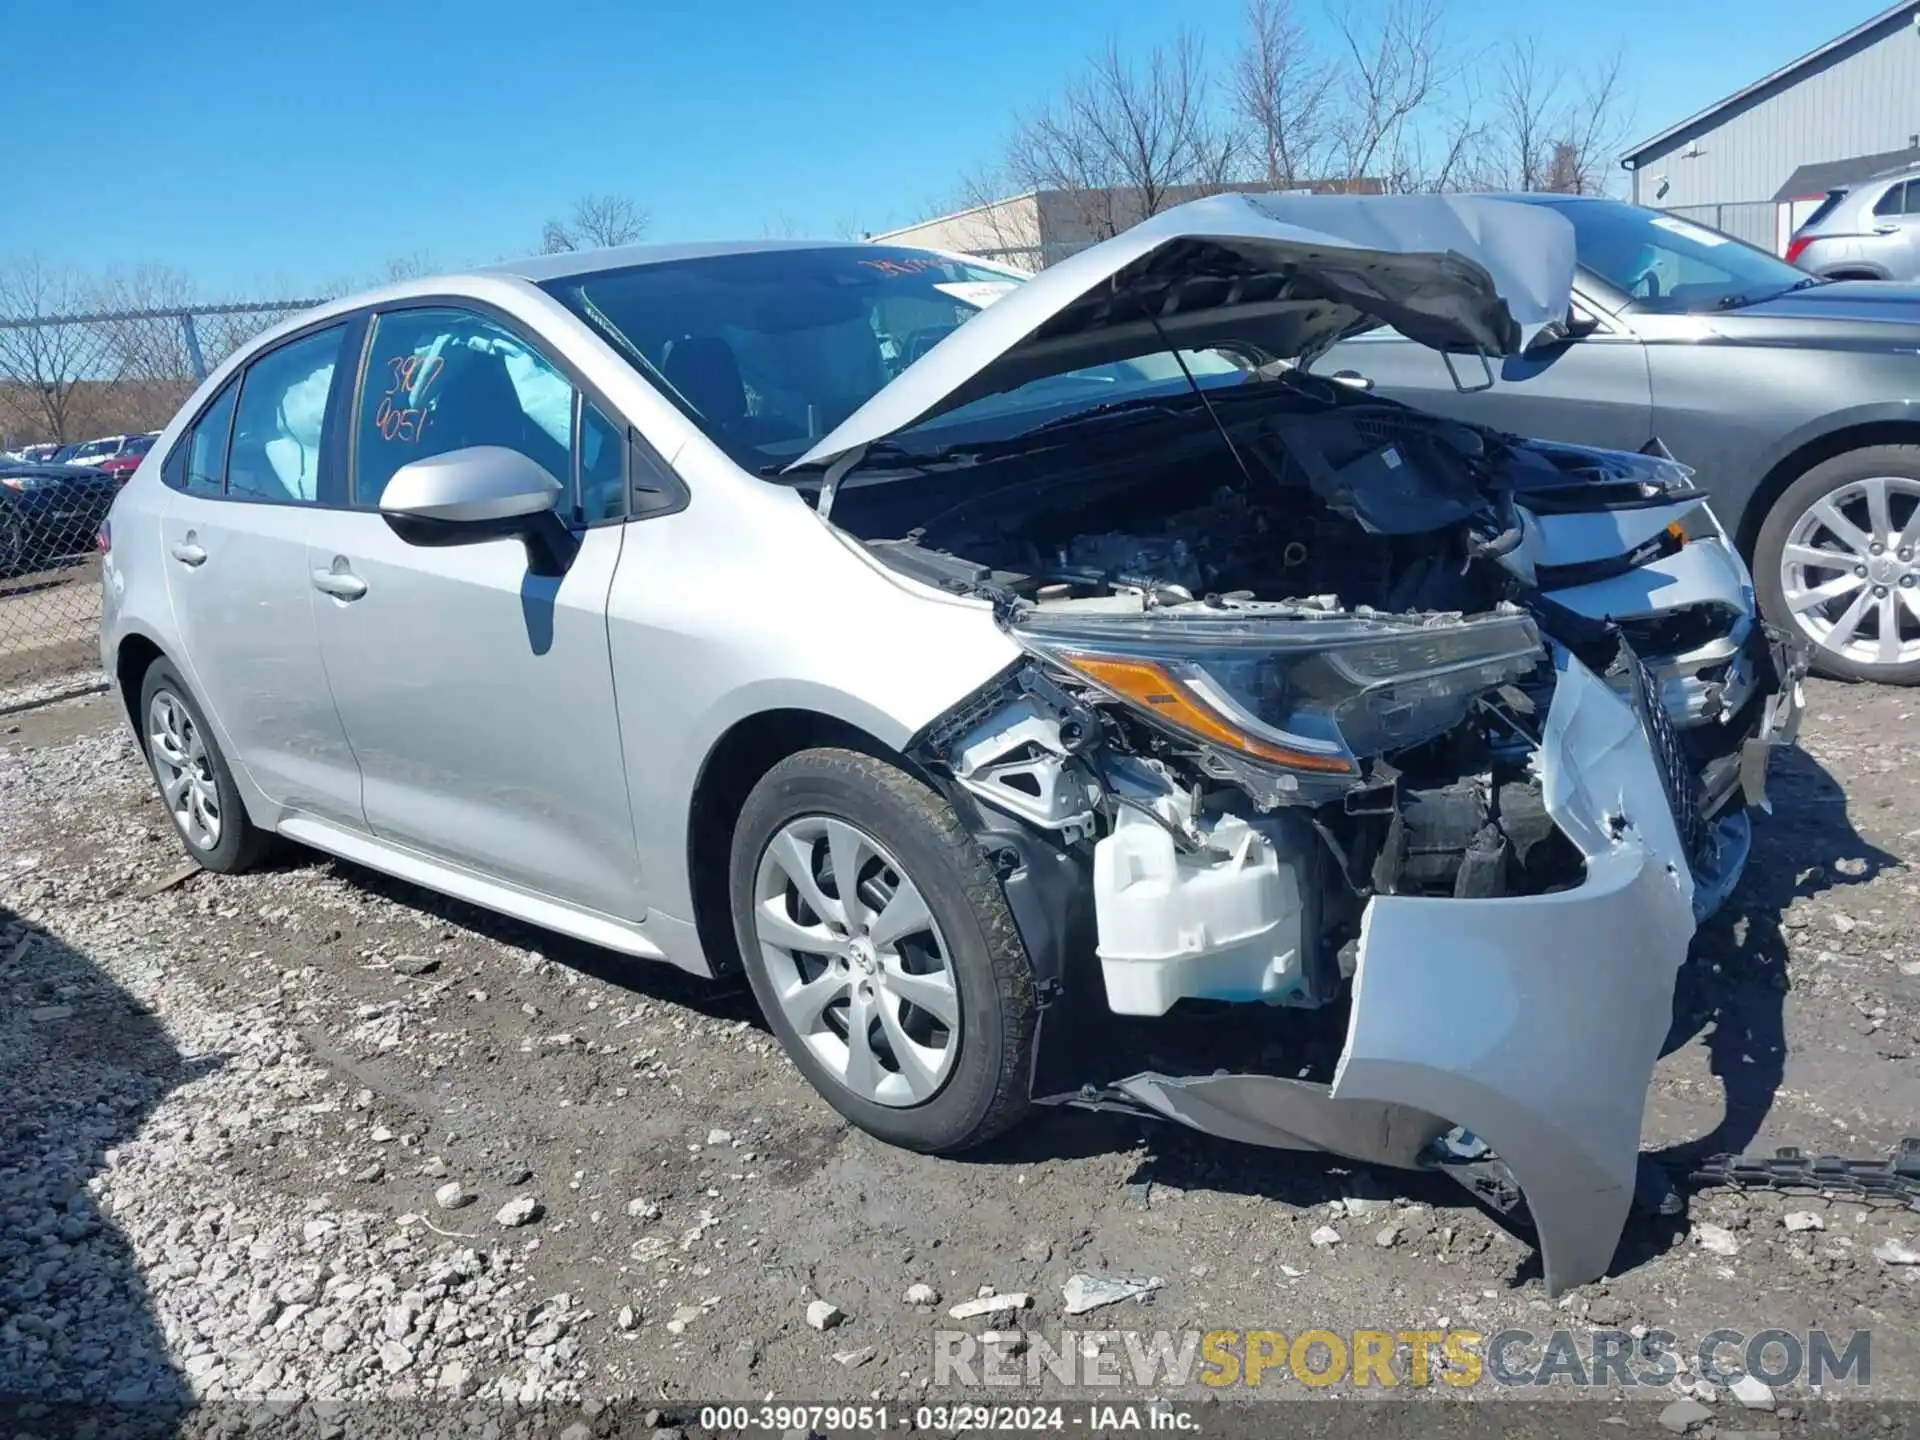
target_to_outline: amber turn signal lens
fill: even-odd
[[[1355,766],[1346,758],[1297,750],[1250,735],[1235,727],[1160,664],[1149,660],[1061,652],[1056,656],[1102,689],[1128,701],[1172,726],[1227,748],[1276,765],[1319,773],[1354,774]]]

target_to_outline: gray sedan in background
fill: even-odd
[[[1385,330],[1347,340],[1315,363],[1316,371],[1423,409],[1534,436],[1629,450],[1657,441],[1693,471],[1751,566],[1762,612],[1809,643],[1817,670],[1834,677],[1908,683],[1920,678],[1920,287],[1863,281],[1824,281],[1726,235],[1656,211],[1596,197],[1521,196],[1565,215],[1576,234],[1575,324],[1568,335],[1547,337],[1523,354],[1480,363],[1444,355]]]

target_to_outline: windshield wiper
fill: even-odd
[[[1770,293],[1759,299],[1770,300],[1813,286],[1828,283],[1822,277],[1810,275],[1779,290]],[[1715,310],[1727,310],[1742,308],[1759,302],[1755,297],[1741,293],[1725,295],[1715,302]]]
[[[1110,401],[1045,422],[1012,438],[1020,439],[1068,428],[1091,421],[1127,415],[1149,413],[1185,413],[1190,406],[1192,392],[1183,392],[1177,396],[1150,396]]]

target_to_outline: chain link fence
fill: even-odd
[[[0,448],[14,458],[0,458],[0,710],[96,666],[101,581],[96,536],[116,493],[144,456],[147,445],[213,366],[248,339],[319,301],[299,299],[202,306],[0,316]]]

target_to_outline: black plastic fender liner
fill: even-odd
[[[1072,956],[1093,952],[1095,931],[1091,860],[1014,818],[985,809],[944,771],[931,769],[927,772],[994,867],[1033,968],[1042,1007],[1062,996]]]

